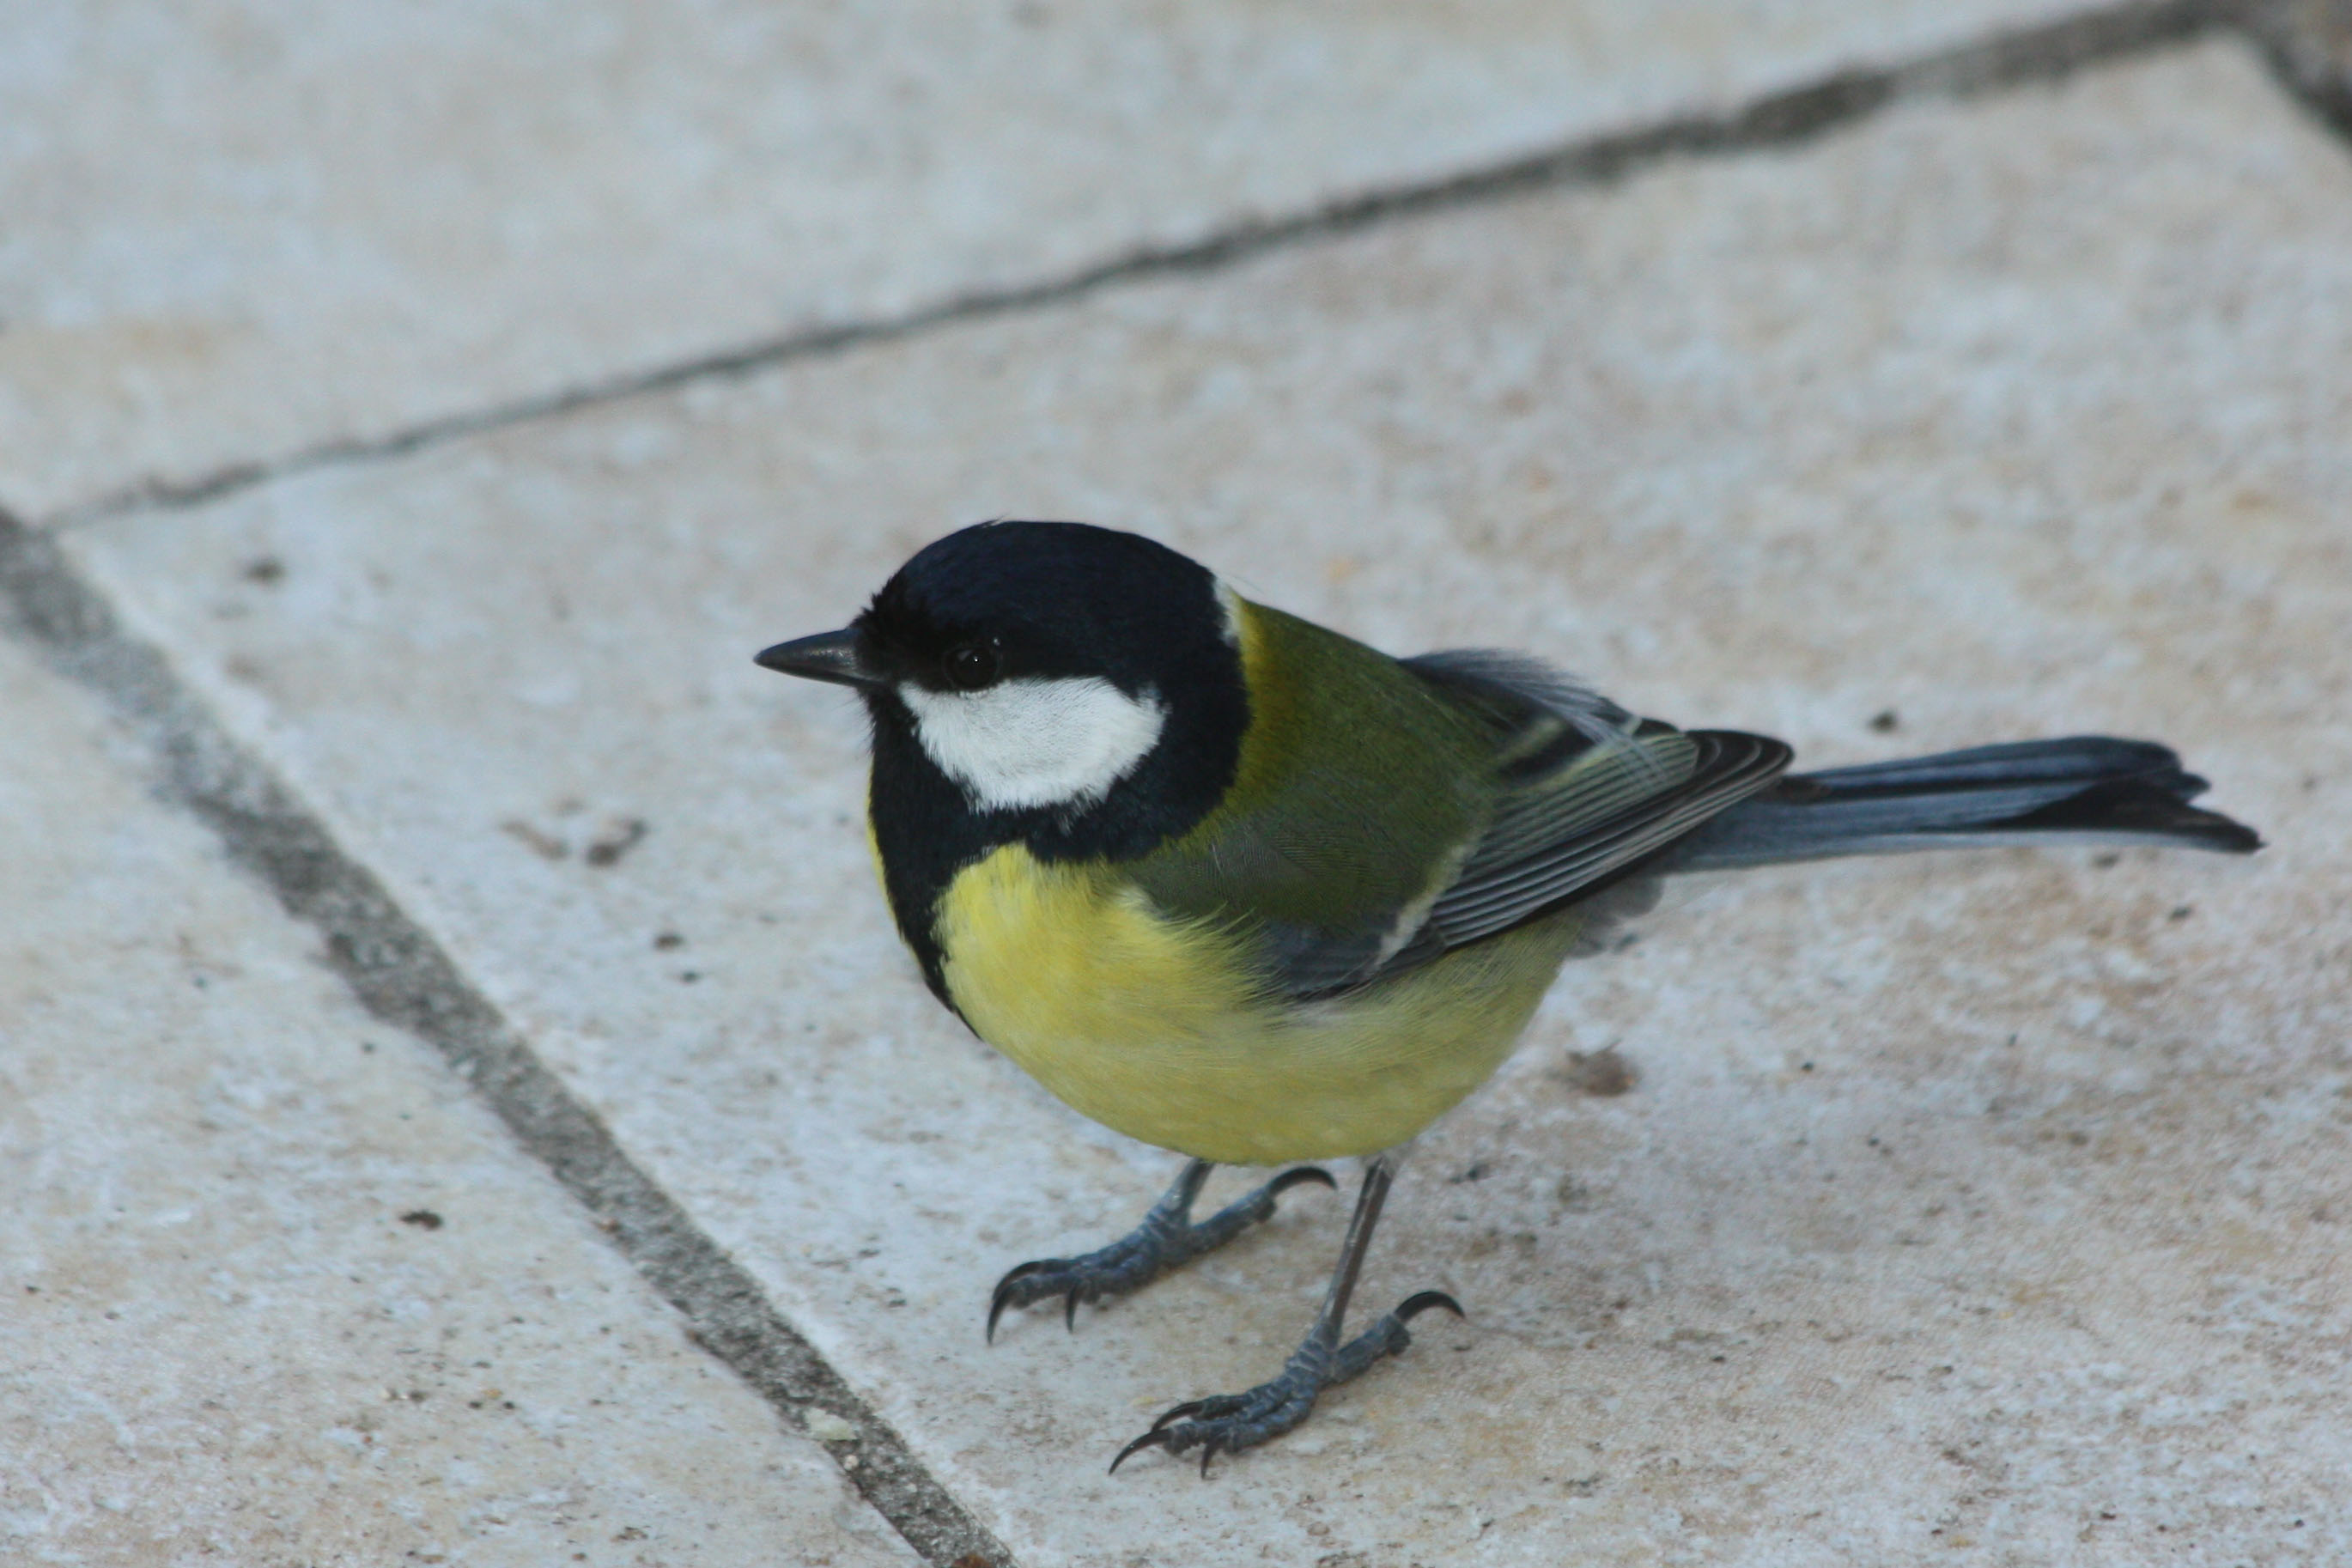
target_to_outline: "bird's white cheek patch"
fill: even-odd
[[[982,807],[998,809],[1083,805],[1100,798],[1155,747],[1164,725],[1167,710],[1151,692],[1134,698],[1097,677],[1053,679],[1015,679],[976,692],[945,693],[902,686],[900,694],[914,716],[918,737],[926,752]]]

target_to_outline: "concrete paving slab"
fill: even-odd
[[[653,400],[67,535],[67,545],[454,950],[557,1068],[1027,1563],[2324,1563],[2348,1552],[2346,1262],[2351,657],[2352,163],[2233,47],[2212,46],[1993,101],[1914,107],[1801,152],[1669,166],[1611,192],[1538,196]],[[764,641],[842,621],[908,550],[948,526],[992,514],[1077,516],[1152,531],[1276,602],[1398,649],[1488,642],[1543,651],[1652,713],[1781,732],[1815,763],[2084,729],[2171,739],[2274,844],[2258,859],[2022,851],[1780,869],[1682,888],[1621,952],[1570,969],[1506,1074],[1427,1139],[1395,1200],[1364,1299],[1443,1286],[1475,1313],[1335,1398],[1310,1429],[1198,1480],[1181,1466],[1098,1467],[1160,1405],[1270,1373],[1304,1326],[1344,1215],[1312,1194],[1233,1251],[1063,1332],[1034,1313],[983,1349],[980,1309],[998,1269],[1123,1227],[1173,1166],[1066,1114],[930,1004],[891,936],[859,844],[859,724],[847,700],[750,668]]]
[[[1702,110],[2090,8],[2077,0],[1841,0],[1835,5],[1412,0],[1282,7],[1236,0],[1067,6],[1052,0],[923,0],[781,7],[741,0],[655,11],[620,0],[339,7],[214,0],[173,5],[0,5],[0,503],[36,518],[142,487],[189,485],[310,449],[551,395],[816,326],[882,317],[1397,183],[1430,179],[1601,130]]]
[[[823,1455],[704,1353],[584,1217],[425,1047],[364,1016],[268,894],[228,871],[208,834],[137,789],[121,740],[87,696],[0,642],[0,694],[10,738],[0,776],[0,1179],[10,1217],[0,1241],[0,1558],[13,1563],[812,1563],[882,1565],[915,1560]]]

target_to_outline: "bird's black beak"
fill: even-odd
[[[854,627],[804,637],[770,647],[757,655],[754,661],[761,667],[782,674],[877,690],[890,684],[887,676],[861,655],[861,639]]]

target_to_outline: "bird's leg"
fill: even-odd
[[[1066,1326],[1073,1327],[1078,1304],[1137,1289],[1163,1272],[1224,1245],[1244,1230],[1272,1216],[1277,1196],[1294,1185],[1312,1182],[1334,1188],[1334,1179],[1319,1167],[1303,1166],[1286,1171],[1197,1224],[1191,1222],[1191,1210],[1213,1166],[1210,1161],[1191,1160],[1175,1183],[1132,1232],[1104,1247],[1076,1258],[1034,1260],[1019,1265],[1001,1279],[992,1296],[986,1331],[991,1340],[1003,1310],[1058,1295],[1064,1297]]]
[[[1353,1379],[1381,1357],[1402,1352],[1412,1341],[1405,1323],[1423,1310],[1440,1306],[1461,1317],[1461,1307],[1442,1291],[1424,1291],[1411,1297],[1354,1340],[1340,1341],[1347,1309],[1396,1167],[1394,1150],[1370,1161],[1334,1276],[1313,1328],[1276,1378],[1240,1394],[1215,1395],[1181,1404],[1162,1414],[1145,1434],[1127,1445],[1112,1461],[1111,1470],[1145,1447],[1160,1447],[1175,1456],[1199,1447],[1202,1475],[1216,1454],[1255,1447],[1296,1427],[1308,1416],[1322,1388]]]

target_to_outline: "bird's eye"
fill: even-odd
[[[949,650],[944,660],[945,673],[950,683],[961,689],[972,690],[985,687],[994,681],[1001,672],[1002,660],[998,650],[988,643],[969,643]]]

